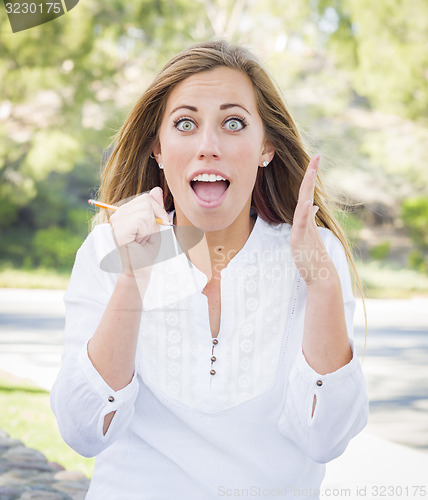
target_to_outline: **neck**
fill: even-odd
[[[243,210],[231,225],[221,230],[204,232],[204,235],[200,242],[188,251],[188,257],[195,266],[207,275],[209,281],[213,278],[219,278],[221,270],[225,268],[233,257],[240,251],[245,244],[255,224],[255,219],[249,216],[249,210]],[[174,223],[181,224],[180,212],[178,210],[174,219]],[[186,219],[186,226],[192,224]]]

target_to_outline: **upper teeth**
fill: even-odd
[[[196,181],[210,182],[221,181],[221,180],[226,181],[226,179],[225,179],[219,175],[213,174],[199,174],[199,175],[193,178],[191,182]]]

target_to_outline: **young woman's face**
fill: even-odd
[[[217,68],[190,76],[175,87],[169,96],[159,132],[159,143],[154,152],[159,163],[163,163],[166,180],[173,196],[178,219],[186,220],[204,231],[222,230],[231,225],[239,215],[249,214],[252,193],[258,169],[264,160],[270,161],[274,153],[265,140],[263,124],[257,109],[255,93],[250,78],[240,71],[224,67]]]

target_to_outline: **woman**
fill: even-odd
[[[98,456],[87,499],[211,499],[229,495],[317,497],[327,462],[343,453],[350,439],[366,426],[368,407],[364,378],[352,344],[352,321],[355,304],[347,262],[353,262],[346,241],[329,208],[318,177],[319,157],[308,158],[295,125],[270,78],[248,51],[221,41],[199,44],[177,55],[164,67],[130,113],[117,137],[105,170],[100,196],[103,202],[121,205],[105,224],[97,224],[79,250],[65,299],[67,313],[63,364],[50,397],[64,440],[83,456]],[[114,274],[105,263],[116,248],[122,259]],[[157,225],[155,217],[174,222],[174,229]],[[170,241],[177,253],[161,251]],[[201,234],[198,239],[179,229]]]

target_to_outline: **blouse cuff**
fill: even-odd
[[[292,441],[314,461],[318,463],[325,463],[339,456],[345,450],[349,440],[359,432],[367,424],[368,404],[365,383],[360,364],[352,340],[350,340],[353,356],[350,362],[333,372],[323,375],[319,374],[309,365],[300,349],[291,371],[283,410],[278,421],[278,428],[281,434]]]
[[[322,375],[316,372],[308,363],[301,349],[298,352],[294,367],[307,383],[321,387],[326,383],[330,385],[341,382],[340,381],[345,377],[359,369],[359,361],[355,352],[354,343],[352,339],[349,339],[352,355],[352,359],[345,365],[333,372]]]
[[[79,354],[78,362],[87,379],[95,391],[105,403],[108,408],[107,413],[115,411],[125,404],[136,398],[139,386],[135,371],[131,381],[127,386],[117,391],[113,390],[105,381],[93,365],[88,355],[87,347],[87,343],[85,343]]]

